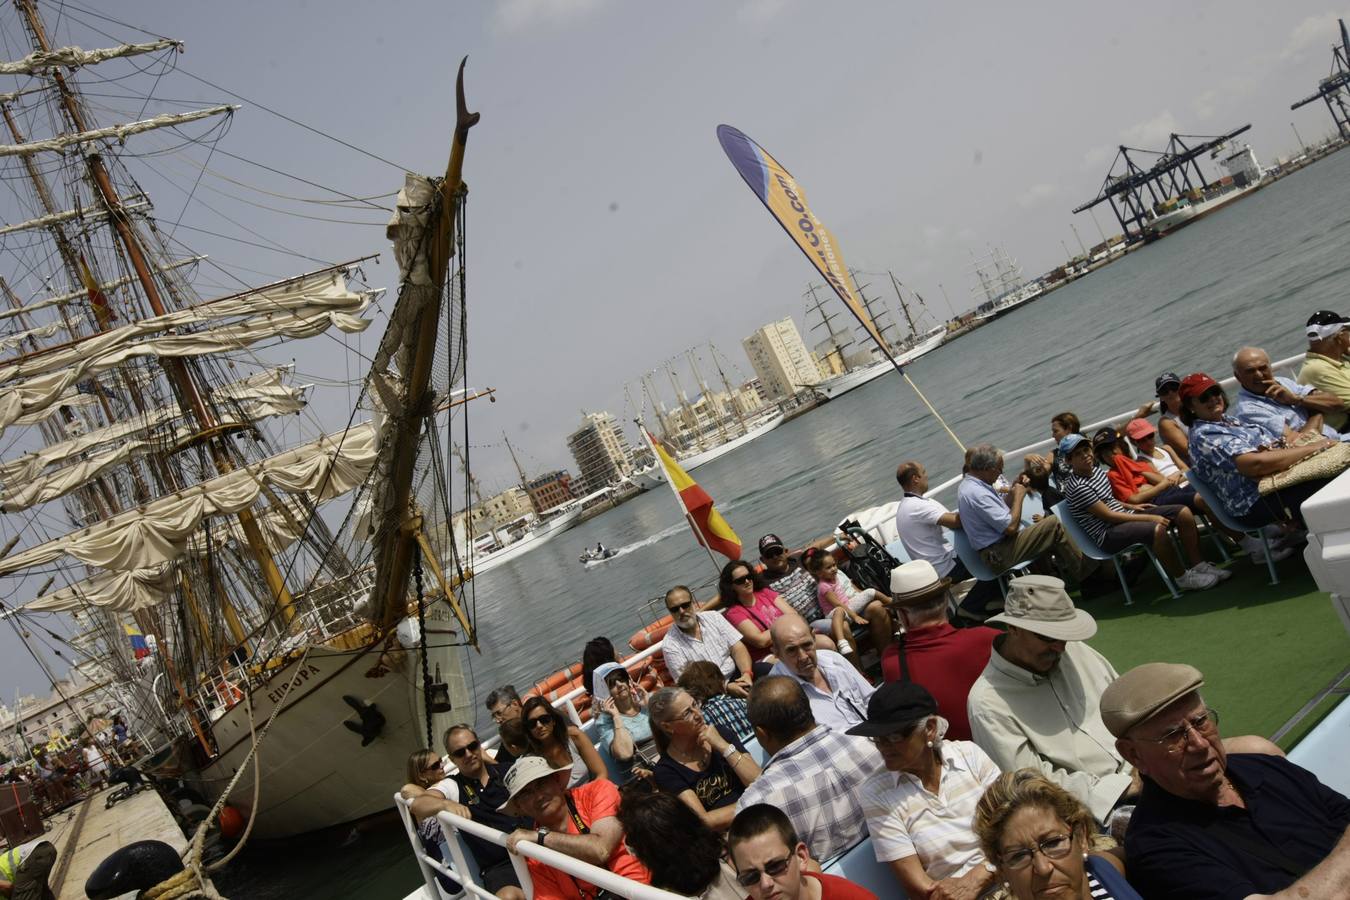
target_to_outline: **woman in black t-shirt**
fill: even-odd
[[[678,688],[665,688],[653,695],[649,701],[649,715],[661,757],[653,771],[653,779],[659,787],[676,795],[693,809],[707,826],[719,830],[726,830],[734,816],[736,802],[746,787],[760,775],[760,769],[731,731],[707,724],[702,718],[699,705],[686,691]]]

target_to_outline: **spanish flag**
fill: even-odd
[[[82,254],[79,258],[81,278],[87,291],[89,300],[101,331],[109,330],[111,323],[116,317],[108,299],[99,286]]]
[[[643,432],[662,466],[666,479],[679,499],[701,545],[732,560],[740,559],[742,546],[738,537],[714,506],[714,502],[705,490],[686,473],[658,440],[643,427]]]
[[[143,634],[136,626],[128,624],[124,624],[124,630],[129,639],[133,652],[134,658],[138,660],[152,654]]]

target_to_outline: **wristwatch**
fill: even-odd
[[[550,829],[546,827],[539,827],[537,830],[537,844],[542,847],[544,843],[546,835],[550,832]]]

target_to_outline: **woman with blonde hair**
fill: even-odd
[[[1096,827],[1090,812],[1079,800],[1035,770],[1027,768],[1001,775],[986,791],[976,807],[973,825],[985,857],[995,866],[995,874],[1017,900],[1080,898],[1087,900],[1142,900],[1125,879],[1122,859],[1113,852],[1093,852]]]

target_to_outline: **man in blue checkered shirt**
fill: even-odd
[[[806,693],[795,679],[785,676],[770,676],[755,682],[748,704],[749,717],[760,744],[770,755],[759,778],[746,788],[737,805],[738,811],[758,803],[768,803],[784,811],[815,860],[822,863],[843,853],[866,836],[866,826],[857,789],[872,775],[884,769],[884,763],[867,740],[837,732],[816,723]]]

